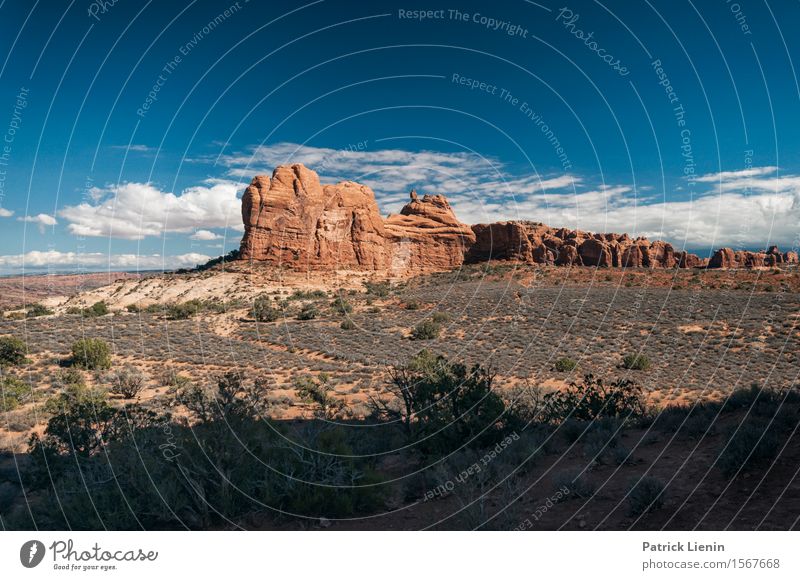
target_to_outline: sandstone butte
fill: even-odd
[[[524,263],[605,267],[672,268],[759,268],[799,262],[796,252],[781,253],[774,245],[764,252],[735,251],[729,248],[718,249],[710,259],[674,249],[669,243],[611,233],[600,234],[562,228],[556,229],[536,222],[514,221],[469,225],[460,222],[444,196],[410,194],[410,200],[398,214],[382,218],[371,188],[350,181],[323,185],[315,172],[300,164],[278,166],[271,176],[257,175],[245,191],[242,200],[242,214],[245,230],[240,249],[241,260],[260,262],[302,271],[327,269],[383,272],[397,276],[454,269],[462,264],[494,260],[506,260]]]

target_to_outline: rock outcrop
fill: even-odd
[[[397,214],[382,218],[370,187],[347,181],[331,185],[321,185],[317,173],[299,164],[277,167],[271,176],[256,176],[245,191],[242,200],[242,213],[245,229],[240,251],[242,259],[269,263],[296,270],[326,269],[376,271],[399,275],[453,269],[465,262],[472,263],[490,260],[508,260],[526,263],[604,267],[657,268],[756,268],[798,263],[797,252],[782,253],[775,245],[763,252],[734,251],[730,248],[718,249],[710,259],[702,259],[695,254],[675,250],[670,243],[612,233],[603,234],[549,227],[541,223],[522,221],[499,222],[469,226],[459,221],[446,198],[441,195],[419,195],[412,190],[410,202]]]
[[[474,235],[468,225],[459,223],[445,197],[424,195],[421,199],[412,191],[410,203],[399,214],[384,220],[380,214],[373,191],[369,187],[345,181],[334,185],[321,185],[317,173],[299,164],[277,167],[271,176],[256,176],[245,191],[242,200],[242,210],[245,232],[240,249],[242,259],[270,263],[297,270],[329,269],[381,271],[385,270],[400,274],[453,268],[461,264],[466,250],[474,241]]]
[[[676,253],[670,244],[660,241],[651,242],[644,238],[632,239],[626,234],[594,234],[577,230],[555,229],[539,223],[518,221],[476,225],[472,227],[476,235],[475,243],[468,252],[466,258],[468,262],[477,262],[492,259],[508,259],[531,263],[554,263],[558,265],[579,265],[603,267],[629,267],[670,268],[678,266],[678,254],[683,257],[683,267],[694,267],[701,264],[701,259],[693,254]]]
[[[782,253],[777,246],[772,246],[764,252],[736,251],[730,248],[722,248],[716,251],[709,260],[708,264],[708,268],[749,268],[774,267],[783,264],[798,264],[798,254],[793,251]]]

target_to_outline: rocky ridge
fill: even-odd
[[[667,242],[613,233],[595,233],[551,227],[536,222],[514,221],[469,225],[460,222],[444,196],[410,194],[411,199],[398,214],[382,217],[370,187],[347,181],[331,185],[322,185],[316,173],[300,164],[278,166],[271,176],[257,175],[245,191],[241,202],[245,232],[241,245],[241,258],[303,271],[323,269],[377,271],[400,275],[452,269],[462,264],[493,260],[508,260],[527,263],[605,267],[664,268],[758,268],[798,262],[797,252],[781,252],[774,245],[764,252],[735,251],[729,248],[718,249],[710,259],[676,249]]]

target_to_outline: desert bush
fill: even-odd
[[[27,346],[23,341],[15,337],[9,336],[0,337],[0,367],[5,366],[15,366],[20,365],[26,362]]]
[[[188,319],[200,312],[203,306],[202,302],[198,300],[191,300],[181,303],[173,303],[166,306],[165,311],[167,319],[172,320],[183,320]]]
[[[661,480],[657,478],[649,476],[633,479],[629,484],[629,491],[627,500],[628,504],[628,516],[636,516],[659,509],[663,506],[665,491],[665,483]]]
[[[409,300],[405,302],[404,307],[407,310],[414,311],[419,309],[420,305],[418,301],[414,300]]]
[[[298,314],[296,319],[304,321],[315,319],[319,316],[319,311],[317,307],[313,303],[309,303],[304,305]]]
[[[730,394],[725,403],[726,410],[730,410],[744,408],[748,408],[754,404],[762,395],[765,391],[760,388],[757,384],[754,384],[749,387],[745,387],[736,389]]]
[[[333,419],[342,413],[346,407],[343,401],[335,397],[333,388],[329,384],[329,377],[326,373],[322,373],[316,377],[306,376],[296,377],[294,381],[294,386],[301,401],[313,406],[315,416],[324,419]]]
[[[0,410],[5,413],[18,407],[32,392],[31,388],[26,384],[17,378],[10,376],[0,377]]]
[[[768,427],[768,423],[761,420],[749,419],[737,427],[733,428],[728,432],[725,443],[720,452],[717,463],[723,474],[729,477],[739,473],[769,466],[776,458],[782,445],[775,429]]]
[[[126,306],[126,311],[130,313],[138,313],[142,311],[142,309],[138,304],[134,303],[135,304],[130,304]]]
[[[506,407],[506,411],[507,421],[514,430],[522,431],[526,429],[533,423],[539,421],[542,409],[542,391],[526,383],[525,385],[515,387],[504,392],[503,401]]]
[[[651,361],[646,355],[638,354],[628,354],[623,357],[622,368],[630,370],[647,370],[651,365]]]
[[[596,485],[588,476],[584,470],[578,469],[566,469],[557,473],[554,477],[554,490],[567,489],[566,499],[578,498],[587,499],[593,496],[596,490]]]
[[[441,312],[434,312],[430,319],[436,324],[444,324],[450,321],[450,317],[447,313]]]
[[[336,313],[343,315],[353,312],[353,308],[351,304],[346,300],[339,295],[331,304],[331,306]]]
[[[554,365],[554,369],[559,372],[568,372],[574,370],[577,366],[577,362],[573,359],[566,357],[557,360]]]
[[[108,343],[101,339],[86,338],[76,341],[72,346],[72,365],[89,370],[99,370],[111,368],[111,351]]]
[[[444,357],[423,349],[404,366],[390,368],[390,382],[388,389],[394,400],[371,399],[374,411],[380,418],[399,421],[410,438],[417,441],[417,448],[425,452],[441,453],[463,446],[480,447],[494,443],[509,431],[504,414],[506,409],[502,398],[493,391],[494,371],[475,364],[470,370],[465,365],[450,362]]]
[[[258,322],[273,322],[279,319],[281,314],[280,310],[273,307],[269,297],[265,296],[259,296],[254,301],[250,311],[250,316]]]
[[[107,397],[107,392],[101,388],[95,387],[88,387],[82,382],[72,382],[70,383],[64,383],[57,394],[47,399],[44,404],[43,408],[45,412],[51,415],[62,413],[76,403],[84,404],[88,406],[105,404]]]
[[[353,320],[349,318],[347,318],[341,322],[340,327],[341,329],[350,331],[356,329],[357,327]]]
[[[289,297],[290,300],[305,300],[322,299],[327,297],[327,292],[320,290],[310,290],[312,291],[295,290]]]
[[[41,304],[35,303],[37,304],[29,304],[26,308],[25,318],[32,318],[41,316],[52,315],[53,311]]]
[[[601,418],[619,418],[624,419],[642,417],[646,411],[642,389],[627,379],[619,379],[607,385],[602,379],[586,374],[582,383],[571,382],[565,389],[546,394],[543,401],[545,420],[558,423],[568,418],[589,421]]]
[[[612,450],[618,445],[617,435],[614,430],[592,424],[592,428],[590,428],[585,437],[584,446],[584,456],[599,463],[605,463],[612,454]]]
[[[570,444],[574,443],[580,439],[584,434],[588,432],[589,424],[587,421],[575,419],[575,418],[570,417],[559,424],[558,431],[562,433],[567,443]]]
[[[31,430],[37,423],[36,413],[31,410],[22,409],[15,411],[7,412],[5,418],[6,426],[9,431],[19,433]]]
[[[104,301],[100,301],[93,304],[89,307],[82,310],[82,315],[85,317],[97,317],[106,315],[110,312],[107,305]]]
[[[187,387],[191,384],[191,379],[179,374],[175,369],[168,368],[161,372],[158,378],[158,383],[162,386],[168,387],[173,390],[175,390]]]
[[[418,324],[412,329],[411,336],[412,340],[430,340],[438,338],[441,331],[441,326],[437,323],[429,319],[426,319]]]
[[[114,371],[106,378],[110,383],[110,392],[121,396],[127,399],[135,398],[145,386],[147,379],[147,375],[138,369],[130,365],[126,365],[120,369]]]
[[[390,282],[386,281],[377,282],[371,281],[365,281],[364,284],[366,290],[368,294],[378,297],[387,297],[391,290],[391,286]]]
[[[71,385],[78,385],[82,386],[85,385],[85,378],[83,372],[79,369],[74,367],[70,367],[59,370],[55,377],[55,385],[59,388]]]

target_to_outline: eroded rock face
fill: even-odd
[[[758,268],[798,262],[797,252],[782,253],[775,245],[764,252],[736,252],[729,248],[719,249],[708,261],[685,251],[677,252],[669,243],[641,238],[633,239],[626,234],[596,233],[549,227],[537,222],[511,221],[469,226],[460,222],[445,197],[440,195],[419,196],[412,190],[410,202],[397,214],[383,219],[370,187],[347,181],[324,186],[315,172],[299,164],[277,167],[271,176],[256,176],[243,194],[242,213],[245,229],[240,251],[243,259],[269,263],[297,270],[330,269],[374,271],[403,275],[456,268],[464,262],[480,262],[492,259],[527,263],[605,267],[664,268]]]
[[[390,215],[384,222],[389,241],[389,250],[392,257],[392,271],[428,271],[452,269],[462,264],[467,250],[475,241],[475,236],[470,227],[458,221],[446,198],[441,195],[425,195],[421,198],[412,190],[410,202],[396,215]]]
[[[245,231],[241,246],[242,259],[271,263],[298,270],[327,269],[341,269],[385,271],[401,274],[454,268],[461,264],[466,250],[476,238],[469,226],[459,223],[444,196],[418,196],[412,191],[411,200],[398,215],[383,219],[376,203],[374,193],[369,187],[345,181],[334,185],[321,185],[317,174],[300,164],[276,167],[271,178],[257,175],[243,194],[242,208]]]
[[[242,257],[249,260],[263,261],[298,269],[321,267],[337,267],[359,269],[384,269],[390,256],[385,251],[386,232],[373,193],[368,187],[350,182],[322,186],[316,173],[299,164],[275,168],[271,179],[266,176],[256,176],[244,193],[242,203],[245,232],[241,247]]]

